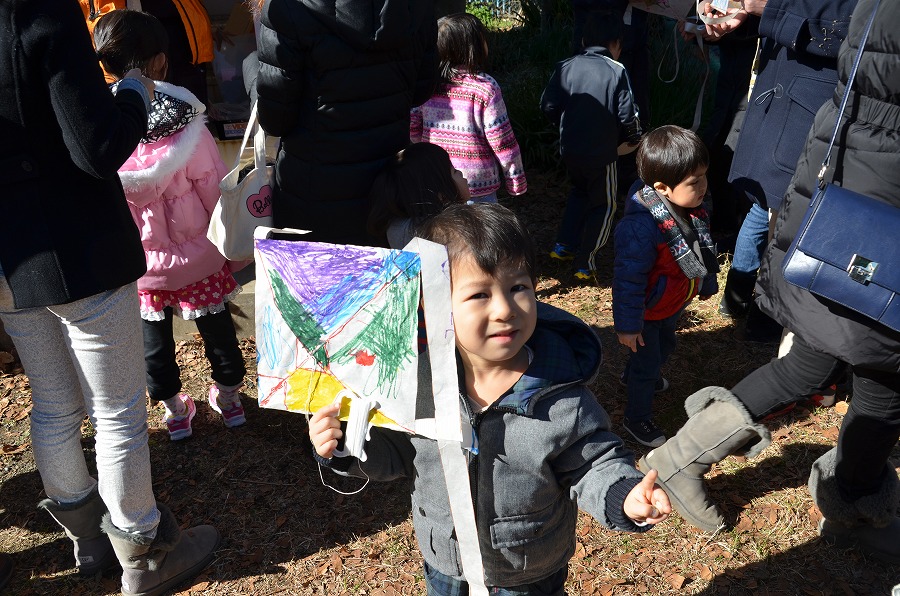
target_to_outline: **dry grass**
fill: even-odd
[[[192,440],[173,444],[167,440],[159,408],[151,409],[151,451],[156,495],[173,509],[183,524],[212,523],[223,533],[223,543],[212,566],[184,590],[193,594],[262,595],[425,594],[420,558],[409,518],[408,486],[404,483],[370,485],[354,496],[341,496],[324,487],[311,457],[303,416],[257,409],[252,388],[245,400],[248,425],[227,431],[207,405],[200,403]],[[841,421],[841,407],[813,410],[800,408],[770,423],[774,440],[762,455],[750,461],[729,457],[711,472],[708,483],[712,497],[721,505],[732,528],[712,536],[692,528],[675,515],[648,534],[635,535],[610,532],[583,513],[578,523],[578,552],[569,564],[569,594],[815,594],[828,595],[887,594],[900,580],[900,569],[822,544],[815,533],[818,514],[805,487],[811,463],[834,444]],[[49,517],[34,508],[43,495],[30,449],[26,414],[30,401],[27,379],[21,374],[0,377],[0,539],[0,551],[13,553],[18,568],[10,592],[25,595],[115,594],[119,587],[115,577],[79,579],[72,573],[70,543]],[[681,321],[678,348],[664,371],[673,386],[655,402],[656,420],[670,436],[684,423],[683,399],[694,390],[710,384],[730,386],[773,356],[773,347],[740,343],[732,337],[733,326],[715,312],[716,300],[695,303]],[[579,315],[599,332],[605,349],[605,365],[593,388],[617,426],[621,420],[626,395],[617,380],[626,359],[612,332],[610,280],[612,263],[606,258],[596,286],[575,284],[567,269],[543,259],[539,298]],[[532,174],[530,195],[507,203],[522,215],[543,254],[552,242],[566,190],[564,181]],[[206,394],[208,369],[199,342],[191,341],[178,348],[187,390],[197,397]],[[359,488],[360,482],[326,478],[346,492]],[[255,370],[254,344],[243,342],[249,370]],[[93,440],[87,427],[84,448],[92,456]],[[900,449],[894,450],[893,465],[900,465]],[[629,443],[638,455],[645,451],[640,445]]]

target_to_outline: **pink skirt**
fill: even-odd
[[[225,303],[230,301],[243,290],[233,277],[226,263],[221,270],[199,281],[177,290],[139,290],[140,307],[142,320],[157,321],[165,319],[164,308],[171,307],[175,314],[187,320],[192,320],[207,314],[215,314],[226,309]]]

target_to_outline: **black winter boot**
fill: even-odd
[[[719,313],[732,318],[742,318],[746,316],[752,300],[754,288],[757,277],[756,273],[747,273],[731,269],[727,273],[725,286],[722,291],[722,298],[719,307]]]
[[[14,566],[12,557],[6,553],[0,553],[0,590],[2,590],[9,582],[12,577]]]

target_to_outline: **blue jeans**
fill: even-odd
[[[473,203],[498,203],[498,198],[497,191],[490,193],[490,194],[477,197],[473,196],[469,199]]]
[[[624,374],[627,387],[627,402],[625,410],[625,418],[632,422],[647,421],[652,419],[652,403],[661,369],[675,348],[677,323],[683,309],[665,319],[649,321],[645,319],[642,334],[644,346],[637,345],[637,352],[631,353]]]
[[[741,226],[736,242],[731,268],[739,272],[755,274],[761,265],[761,259],[768,241],[769,225],[769,215],[768,210],[754,203],[747,214]]]
[[[567,566],[543,580],[518,586],[502,587],[493,586],[488,588],[489,594],[500,596],[556,596],[565,595],[564,587],[568,572]],[[468,583],[443,574],[424,562],[424,570],[428,596],[469,596]]]
[[[97,487],[115,526],[124,531],[154,536],[160,518],[152,488],[148,439],[143,356],[138,295],[135,283],[66,304],[36,308],[16,309],[5,277],[0,276],[0,316],[17,349],[32,388],[31,437],[35,459],[47,497],[61,504],[79,502]],[[81,442],[81,426],[85,415],[89,416],[96,433],[97,481],[89,474]]]

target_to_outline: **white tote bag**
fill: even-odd
[[[207,237],[228,260],[235,261],[253,260],[254,247],[253,233],[257,226],[272,227],[272,190],[274,183],[274,166],[266,164],[266,135],[258,121],[257,107],[254,103],[235,166],[219,183],[221,196],[212,214]],[[252,134],[253,138],[254,166],[242,179],[240,162]]]

